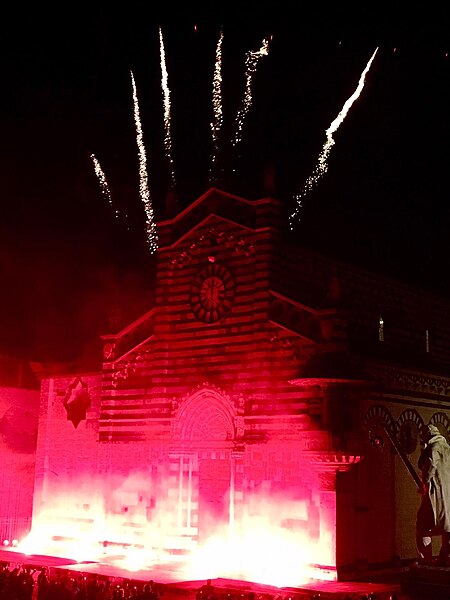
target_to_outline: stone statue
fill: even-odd
[[[450,565],[450,446],[436,426],[430,424],[423,430],[422,437],[424,447],[419,458],[418,465],[421,472],[422,485],[420,491],[422,497],[416,520],[416,541],[420,564],[432,564],[432,535],[441,535],[441,546],[438,564],[444,566]]]

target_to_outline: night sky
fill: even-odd
[[[156,8],[152,2],[110,2],[107,6],[65,5],[60,13],[40,5],[32,10],[21,5],[7,10],[1,22],[0,177],[2,210],[0,222],[0,273],[2,280],[0,324],[0,352],[40,361],[73,360],[93,352],[98,335],[115,329],[150,307],[152,261],[145,238],[145,214],[139,194],[139,176],[130,71],[135,75],[148,164],[149,186],[156,216],[162,218],[169,179],[164,143],[164,125],[159,48],[159,26],[163,32],[171,98],[172,151],[179,209],[186,206],[210,187],[212,85],[216,46],[221,26],[224,34],[222,50],[224,126],[219,148],[223,190],[250,198],[264,196],[263,173],[270,164],[275,170],[276,195],[282,202],[287,218],[294,208],[294,198],[314,169],[326,138],[325,132],[356,88],[360,75],[377,46],[379,50],[367,77],[363,92],[334,136],[335,144],[329,155],[327,173],[304,199],[299,221],[291,235],[298,243],[449,296],[450,278],[447,273],[450,220],[450,17],[445,9],[404,14],[391,7],[385,12],[363,4],[357,13],[343,2],[331,12],[324,6],[309,12],[290,3],[249,2],[178,9],[176,5]],[[230,143],[245,84],[245,52],[258,49],[267,36],[272,36],[268,56],[261,59],[253,77],[252,102],[237,151]],[[114,210],[103,195],[89,155],[94,152],[106,174]]]

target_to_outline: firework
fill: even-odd
[[[171,125],[171,115],[170,92],[168,85],[168,76],[165,59],[165,52],[162,31],[159,27],[160,47],[161,75],[161,85],[163,94],[164,114],[164,118],[165,136],[164,141],[167,161],[169,165],[170,179],[170,189],[174,190],[176,186],[175,180],[174,165],[172,154]]]
[[[134,117],[136,129],[136,138],[138,150],[139,166],[139,171],[140,185],[139,183],[140,196],[143,203],[146,215],[146,230],[148,245],[152,255],[157,249],[158,238],[156,228],[156,224],[154,219],[152,203],[148,186],[148,180],[146,154],[143,138],[136,87],[134,76],[131,70],[131,75],[133,95]]]
[[[116,207],[114,205],[111,192],[104,172],[96,156],[92,153],[90,156],[92,160],[94,167],[95,172],[99,181],[101,189],[103,194],[106,198],[109,204],[113,211],[115,219],[119,219],[119,217],[125,218],[127,221],[128,217],[127,213],[121,214],[120,210]],[[129,229],[129,224],[126,225],[127,229]]]
[[[217,161],[219,138],[220,133],[223,122],[222,91],[222,53],[223,31],[221,30],[216,49],[216,58],[213,81],[213,91],[212,95],[213,113],[214,118],[211,123],[212,145],[213,146],[211,162],[210,179],[211,182],[216,179]]]
[[[259,62],[262,57],[268,55],[269,51],[269,43],[267,39],[264,39],[261,48],[256,51],[250,51],[246,53],[246,58],[245,63],[246,67],[245,76],[246,83],[243,101],[238,111],[236,119],[236,130],[232,142],[233,146],[236,147],[240,142],[242,138],[243,127],[245,118],[249,111],[252,103],[252,81]]]
[[[328,164],[327,162],[331,149],[335,143],[333,135],[339,127],[347,115],[354,102],[358,99],[364,87],[365,79],[378,50],[378,46],[372,55],[360,77],[357,87],[352,95],[348,98],[339,114],[334,120],[326,131],[326,140],[316,166],[313,172],[309,177],[306,182],[301,193],[296,195],[295,198],[297,204],[295,210],[290,216],[290,222],[291,230],[293,227],[293,221],[297,219],[302,205],[301,200],[305,195],[315,187],[321,177],[325,174],[328,169]]]
[[[103,194],[106,198],[111,207],[113,208],[112,198],[109,186],[104,172],[96,156],[92,153],[90,156],[93,162],[95,172],[99,181],[101,189]],[[119,215],[119,211],[113,209],[116,219]]]

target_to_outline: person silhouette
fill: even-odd
[[[214,596],[214,588],[212,584],[211,579],[208,579],[204,585],[198,590],[197,596],[197,600],[213,600]]]
[[[419,563],[426,564],[432,564],[433,559],[432,552],[432,536],[441,535],[441,546],[438,563],[446,567],[449,563],[450,553],[450,445],[435,425],[430,424],[424,428],[421,436],[424,447],[419,458],[418,465],[421,472],[421,479],[422,485],[419,491],[422,496],[416,519],[416,542],[419,559]]]

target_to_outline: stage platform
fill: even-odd
[[[222,578],[210,578],[214,589],[214,595],[217,600],[245,600],[249,599],[262,600],[310,600],[315,597],[321,600],[363,600],[371,594],[377,600],[408,600],[412,597],[403,590],[400,581],[381,582],[377,581],[340,582],[318,581],[298,587],[278,587],[234,579]],[[36,567],[44,566],[56,570],[79,572],[86,576],[90,574],[111,579],[116,582],[125,581],[147,582],[153,580],[160,588],[162,600],[195,600],[197,592],[206,581],[181,580],[179,566],[159,565],[153,568],[131,571],[120,568],[113,564],[98,562],[80,563],[69,559],[40,555],[26,555],[12,550],[0,549],[0,562],[16,565],[26,565]]]
[[[409,569],[404,579],[402,586],[405,592],[411,600],[420,600],[428,598],[435,600],[448,600],[450,597],[450,567],[445,567],[422,565],[412,565]]]

